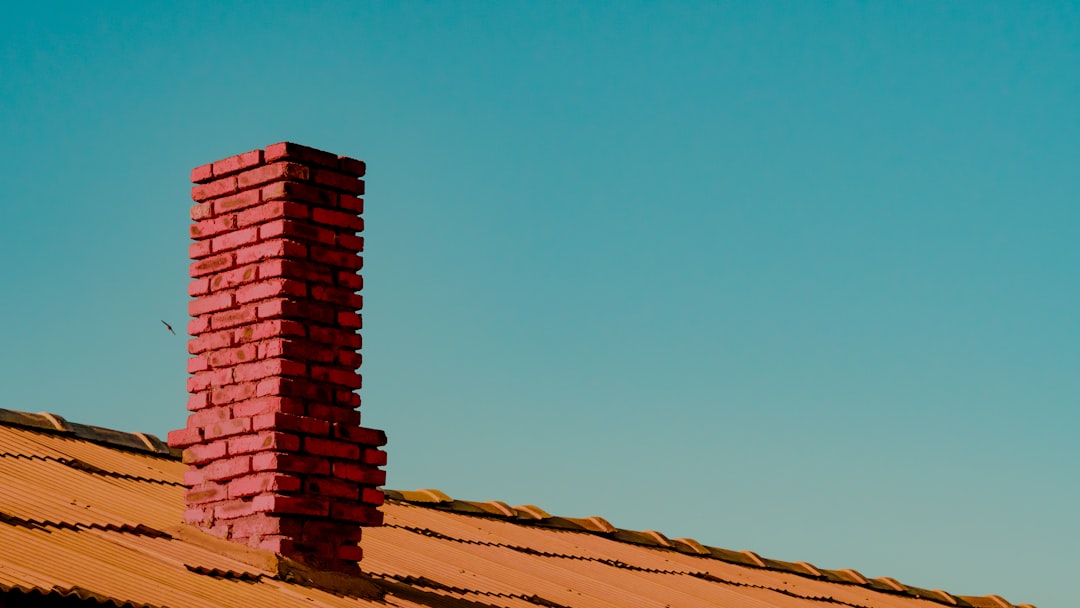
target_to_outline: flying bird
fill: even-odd
[[[161,320],[161,321],[168,330],[174,335],[176,335],[171,325],[163,320]]]

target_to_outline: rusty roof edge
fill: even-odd
[[[997,608],[1037,608],[1030,604],[1013,604],[996,595],[974,596],[958,596],[939,589],[929,590],[903,584],[889,577],[867,578],[852,569],[832,570],[819,568],[806,562],[788,562],[761,557],[750,551],[734,551],[701,544],[692,539],[670,539],[655,530],[636,531],[616,528],[601,517],[577,518],[553,516],[533,505],[511,507],[518,517],[510,517],[491,508],[478,508],[479,502],[453,499],[441,491],[428,489],[420,491],[384,490],[388,499],[424,507],[483,517],[509,519],[522,524],[588,533],[623,542],[707,557],[739,565],[784,572],[815,579],[870,588],[880,592],[910,596],[944,605],[977,608],[991,602]],[[589,520],[603,522],[603,525],[589,524]],[[434,492],[441,500],[432,501]]]
[[[180,459],[181,451],[170,448],[167,444],[154,435],[146,433],[132,433],[78,423],[71,423],[61,416],[50,412],[33,413],[0,408],[0,425],[15,426],[53,434],[77,438],[111,447],[151,454],[167,458]]]

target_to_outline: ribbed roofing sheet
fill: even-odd
[[[179,484],[186,466],[179,461],[117,449],[74,438],[44,433],[36,433],[14,428],[0,426],[0,455],[31,456],[80,463],[120,476]]]
[[[217,540],[182,525],[184,465],[166,457],[114,448],[74,437],[0,425],[0,592],[16,588],[66,593],[73,590],[135,605],[207,608],[250,606],[268,608],[299,605],[326,608],[384,605],[402,608],[484,606],[512,608],[559,607],[601,608],[638,607],[826,608],[839,605],[861,608],[941,608],[942,603],[770,569],[749,567],[708,557],[623,542],[599,534],[542,527],[488,515],[476,515],[391,500],[383,507],[387,526],[365,530],[363,567],[389,594],[380,602],[286,581],[266,562],[250,559],[252,554],[268,555]]]

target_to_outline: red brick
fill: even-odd
[[[237,181],[235,177],[230,177],[219,179],[206,183],[197,185],[192,188],[191,195],[194,201],[202,201],[231,194],[237,191]]]
[[[212,291],[220,291],[257,280],[258,266],[253,264],[249,264],[212,275],[209,279],[210,287]]]
[[[288,201],[277,200],[264,203],[237,213],[237,224],[242,227],[252,226],[280,219],[305,220],[309,217],[308,207],[302,204]]]
[[[342,287],[351,289],[354,291],[359,291],[363,289],[363,279],[361,275],[348,271],[342,271],[337,273],[337,283]]]
[[[257,305],[257,315],[260,320],[267,319],[283,318],[302,319],[328,325],[333,324],[336,317],[334,310],[326,305],[304,299],[297,299],[276,298],[260,301]]]
[[[215,216],[212,201],[206,201],[192,206],[190,212],[190,217],[192,221],[197,222],[210,219]]]
[[[348,233],[338,233],[336,236],[336,245],[340,248],[352,252],[362,252],[364,248],[364,239],[363,237]]]
[[[254,497],[252,501],[255,512],[266,512],[286,514],[325,516],[329,514],[329,501],[325,499],[320,499],[272,494],[265,494]]]
[[[377,449],[366,449],[362,451],[361,458],[362,462],[366,464],[370,464],[378,466],[385,466],[387,463],[387,455],[385,451]]]
[[[228,309],[234,305],[233,294],[229,293],[219,293],[217,294],[203,296],[188,302],[188,313],[192,316],[196,316],[212,312]]]
[[[303,340],[285,340],[276,338],[259,344],[258,354],[260,358],[284,357],[302,361],[333,362],[335,355],[334,350],[320,344]]]
[[[188,352],[193,355],[210,350],[222,348],[226,348],[232,345],[232,337],[230,332],[213,332],[211,333],[204,333],[188,341]]]
[[[208,365],[205,357],[201,356],[188,358],[186,369],[189,374],[193,374],[207,370],[209,366]]]
[[[337,239],[335,232],[329,229],[294,219],[282,218],[284,219],[274,219],[258,226],[260,238],[264,240],[281,237],[287,237],[306,241],[310,241],[333,245]]]
[[[214,405],[224,405],[253,398],[256,392],[256,383],[244,383],[227,386],[213,388],[210,393],[210,403]]]
[[[339,195],[335,192],[304,183],[284,181],[271,184],[262,188],[261,193],[263,200],[289,200],[317,205],[332,207],[337,206]]]
[[[360,502],[377,506],[383,504],[385,500],[385,495],[382,491],[372,488],[363,488],[360,493]]]
[[[303,446],[303,450],[305,453],[349,460],[355,460],[359,458],[360,454],[360,449],[355,445],[345,442],[329,439],[317,437],[304,437]]]
[[[363,302],[362,296],[355,294],[352,290],[320,285],[316,285],[311,287],[311,297],[320,301],[329,302],[353,309],[358,309],[362,308]]]
[[[183,453],[183,462],[187,464],[201,465],[205,463],[220,459],[226,456],[227,452],[227,445],[223,440],[209,443],[193,445],[185,449]]]
[[[194,168],[191,173],[190,181],[194,183],[204,183],[212,180],[213,177],[212,164],[207,164]]]
[[[246,285],[237,290],[236,299],[238,303],[247,303],[268,298],[286,296],[307,297],[307,287],[303,282],[293,279],[276,278]]]
[[[299,259],[307,257],[307,248],[303,243],[282,239],[277,239],[246,247],[235,252],[237,264],[247,264],[273,258],[288,258]]]
[[[351,463],[337,462],[332,465],[333,476],[371,486],[380,486],[385,484],[386,472],[373,466],[364,466]]]
[[[215,519],[222,520],[231,520],[252,515],[257,512],[254,508],[253,502],[242,499],[232,499],[215,506],[214,513]]]
[[[272,278],[281,277],[304,280],[308,282],[317,283],[333,284],[333,273],[319,265],[303,260],[278,258],[265,261],[258,265],[259,278]]]
[[[246,229],[234,230],[211,239],[211,246],[214,252],[216,253],[249,245],[259,240],[258,228],[251,227]]]
[[[305,518],[302,523],[302,533],[304,540],[319,539],[330,539],[336,543],[347,542],[355,543],[362,541],[362,529],[351,522],[334,521],[329,519],[323,519]]]
[[[339,390],[335,392],[334,403],[339,406],[349,407],[355,409],[361,405],[361,398],[359,394],[350,390]]]
[[[290,452],[297,451],[300,447],[300,437],[296,435],[270,431],[264,431],[256,434],[234,437],[228,440],[228,449],[230,454],[249,454],[253,452],[268,451],[279,451]]]
[[[313,326],[308,328],[309,338],[313,341],[340,348],[349,348],[355,350],[361,347],[362,339],[354,330],[338,327],[321,327]]]
[[[360,492],[357,484],[347,480],[328,478],[307,478],[304,483],[304,488],[303,495],[314,496],[323,496],[333,498],[341,498],[354,501],[358,499]]]
[[[329,461],[323,458],[313,456],[273,452],[255,453],[252,458],[254,469],[258,471],[275,471],[308,475],[328,475],[331,470]]]
[[[383,514],[374,506],[367,504],[351,504],[340,502],[333,502],[330,516],[336,520],[355,522],[362,525],[375,526],[380,526],[383,522]]]
[[[291,537],[299,537],[304,529],[301,520],[275,517],[262,514],[256,514],[246,517],[238,518],[230,522],[232,538],[256,538],[274,535],[281,535]]]
[[[307,367],[304,363],[285,359],[275,358],[239,365],[233,368],[233,375],[237,382],[253,381],[272,376],[295,376],[302,377],[306,375]]]
[[[358,425],[361,420],[361,414],[354,409],[337,405],[318,403],[307,405],[307,415],[311,417],[318,418],[341,424]]]
[[[190,237],[194,240],[202,240],[208,238],[234,230],[237,226],[237,216],[233,214],[221,216],[196,222],[189,227]]]
[[[336,155],[313,148],[289,142],[281,142],[265,147],[265,162],[270,162],[283,159],[293,160],[333,168],[338,167],[339,161]]]
[[[320,381],[327,382],[354,389],[358,389],[362,388],[362,384],[361,375],[351,370],[314,365],[311,365],[310,378]]]
[[[363,549],[358,545],[354,545],[350,544],[337,547],[337,558],[347,561],[353,561],[358,562],[363,560]]]
[[[358,313],[346,311],[342,311],[337,314],[338,324],[343,327],[350,328],[354,328],[358,329],[362,328],[362,316]]]
[[[224,312],[215,313],[211,317],[211,326],[216,330],[229,328],[253,322],[257,320],[257,311],[255,305],[248,305]]]
[[[210,284],[209,279],[203,278],[195,279],[189,282],[188,289],[188,295],[194,297],[200,296],[208,293],[210,289]]]
[[[204,526],[202,529],[207,533],[223,539],[228,539],[230,532],[230,520],[220,520],[216,517],[212,526],[208,528]],[[224,502],[220,503],[215,503],[213,506],[216,514],[218,507],[225,506],[228,502]]]
[[[191,427],[170,431],[167,436],[167,442],[170,447],[179,448],[185,448],[203,441],[200,429]]]
[[[308,417],[282,413],[268,413],[255,416],[252,420],[252,430],[272,430],[289,431],[318,436],[328,436],[330,432],[330,423],[326,421]]]
[[[306,411],[302,400],[284,397],[261,397],[233,404],[232,408],[236,416],[251,416],[257,419],[268,414],[284,414],[303,415]],[[253,429],[262,431],[265,427],[259,426],[258,420],[253,420]]]
[[[189,488],[204,483],[205,479],[200,469],[193,467],[189,467],[184,471],[183,478],[183,484]]]
[[[228,497],[233,498],[249,496],[275,491],[287,492],[298,491],[301,487],[301,481],[299,477],[277,473],[269,473],[263,472],[234,479],[228,483]]]
[[[202,392],[190,395],[187,402],[187,409],[190,411],[200,411],[209,406],[209,399],[210,393],[208,392]]]
[[[384,431],[370,428],[337,424],[339,425],[334,425],[334,436],[341,438],[358,445],[371,446],[384,446],[387,442],[387,438]]]
[[[363,266],[363,258],[348,250],[312,245],[310,248],[310,258],[314,261],[325,264],[354,271],[361,269]]]
[[[271,377],[258,382],[256,393],[257,397],[270,396],[296,397],[328,402],[332,391],[328,388],[305,379],[275,377]]]
[[[203,504],[220,501],[228,498],[227,493],[224,486],[212,483],[205,483],[188,489],[185,494],[185,499],[188,505]]]
[[[233,418],[231,419],[219,421],[208,426],[203,431],[205,436],[208,440],[212,440],[237,435],[244,433],[251,432],[251,418]]]
[[[353,370],[355,370],[361,367],[363,361],[362,354],[346,350],[341,350],[336,353],[336,363],[341,366]]]
[[[266,165],[240,173],[236,177],[237,189],[244,190],[264,185],[273,181],[286,180],[308,180],[310,176],[310,171],[308,167],[296,163],[286,162],[273,162],[271,158],[266,158]]]
[[[238,172],[245,169],[256,166],[262,163],[262,150],[254,150],[217,161],[212,164],[213,174],[216,178]]]
[[[344,192],[348,194],[356,195],[364,193],[364,186],[363,181],[353,176],[348,175],[332,170],[320,168],[312,169],[311,178],[316,184]]]
[[[197,260],[212,255],[211,241],[207,240],[193,242],[189,246],[189,257],[194,260]]]
[[[364,230],[364,221],[354,213],[320,208],[311,208],[311,218],[314,222],[331,226],[335,228],[350,230],[357,232]]]
[[[195,507],[197,508],[190,508],[184,511],[184,522],[190,525],[197,525],[211,522],[213,519],[213,509],[211,508]]]
[[[340,199],[339,208],[353,214],[359,215],[364,212],[364,199],[358,197],[345,195],[343,194]]]
[[[249,325],[235,331],[233,339],[236,343],[244,343],[272,338],[301,337],[306,335],[304,325],[296,321],[279,319],[273,319]]]
[[[291,538],[275,535],[262,537],[255,547],[259,549],[282,555],[291,555],[295,553],[295,545]]]
[[[227,406],[216,406],[214,407],[206,407],[189,415],[187,421],[188,428],[195,428],[208,426],[218,422],[232,418],[231,408]]]
[[[209,365],[216,368],[238,365],[255,359],[257,355],[257,346],[253,344],[247,344],[236,348],[222,349],[209,353],[208,360]]]
[[[212,386],[221,386],[232,382],[232,373],[231,369],[224,369],[222,370],[209,370],[197,373],[187,379],[187,384],[188,392],[193,393],[205,390]]]
[[[252,472],[252,458],[248,456],[231,456],[228,458],[223,458],[209,462],[203,467],[202,471],[204,476],[214,482],[220,482],[247,474]]]
[[[235,254],[231,253],[225,253],[193,262],[190,267],[190,273],[193,278],[226,270],[232,267],[235,263]]]
[[[221,215],[234,212],[243,209],[256,205],[262,202],[259,190],[248,190],[237,194],[207,201],[203,204],[209,203],[213,205],[213,211],[215,215]]]
[[[363,177],[366,172],[366,163],[363,161],[343,156],[338,156],[338,167],[341,172],[358,177]]]

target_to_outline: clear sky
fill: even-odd
[[[159,323],[186,326],[190,168],[285,139],[368,161],[363,421],[390,434],[389,487],[436,487],[458,498],[535,504],[563,516],[603,515],[614,524],[825,567],[846,568],[958,594],[995,594],[1047,608],[1076,605],[1080,442],[1080,3],[1058,2],[561,2],[367,3],[363,2],[21,3],[7,7],[0,28],[0,408],[55,412],[73,421],[161,435],[184,425],[186,343]]]

